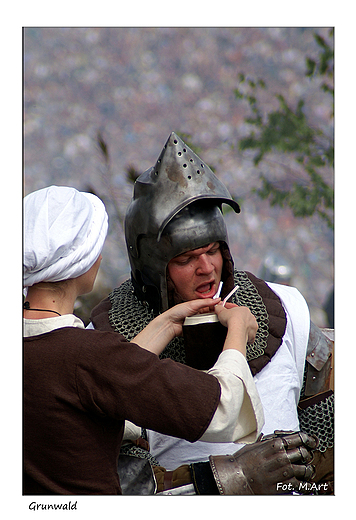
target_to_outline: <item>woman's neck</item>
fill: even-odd
[[[74,306],[77,294],[67,285],[64,293],[52,290],[53,289],[47,289],[43,283],[40,287],[33,286],[28,288],[28,291],[24,307],[23,316],[24,318],[33,319],[40,319],[54,317],[65,314],[73,314]]]

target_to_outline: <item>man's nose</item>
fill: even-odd
[[[208,255],[204,254],[203,254],[199,256],[198,265],[196,270],[197,274],[210,274],[214,269],[214,267]]]

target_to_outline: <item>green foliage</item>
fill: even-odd
[[[295,107],[291,107],[281,94],[275,95],[279,105],[277,109],[266,114],[258,100],[262,90],[266,91],[266,83],[262,80],[253,80],[246,78],[244,74],[239,74],[239,81],[240,87],[235,90],[236,99],[247,101],[252,115],[245,118],[245,122],[253,126],[248,136],[239,140],[238,147],[240,151],[251,150],[255,151],[253,162],[256,167],[272,153],[279,153],[287,156],[289,163],[297,165],[296,172],[304,171],[303,175],[298,174],[299,179],[295,182],[290,181],[287,189],[283,189],[264,175],[261,175],[262,187],[254,190],[263,199],[269,198],[271,205],[289,206],[296,217],[306,217],[317,213],[328,223],[329,227],[333,227],[333,212],[334,198],[333,189],[325,180],[326,175],[331,172],[334,164],[334,148],[332,143],[320,128],[315,128],[305,112],[304,99],[299,99]],[[332,84],[333,74],[333,51],[330,45],[319,35],[315,33],[314,38],[320,49],[319,55],[317,59],[306,58],[306,77],[313,79],[322,77],[324,81],[320,88],[329,98],[331,105],[330,117],[333,117],[333,100],[334,92]],[[290,165],[288,169],[294,168]]]

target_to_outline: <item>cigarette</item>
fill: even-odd
[[[216,293],[213,297],[213,299],[215,299],[219,298],[222,288],[223,284],[223,282],[220,282],[218,288],[217,292]]]
[[[227,295],[223,301],[223,306],[225,306],[225,305],[228,300],[239,288],[239,287],[240,286],[236,285],[231,292]]]

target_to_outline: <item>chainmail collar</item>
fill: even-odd
[[[141,301],[136,297],[131,280],[127,280],[111,292],[109,296],[112,306],[109,312],[109,322],[114,329],[121,334],[129,341],[138,334],[156,316],[147,303]],[[246,272],[234,270],[234,283],[239,285],[239,289],[232,299],[234,303],[249,307],[251,311],[255,316],[259,326],[254,343],[247,345],[247,351],[246,358],[250,365],[252,361],[265,355],[267,347],[267,342],[269,334],[269,316],[264,302],[257,289],[248,276]],[[160,358],[170,358],[178,362],[185,364],[185,359],[184,340],[180,337],[175,337],[167,346],[160,356]],[[251,370],[255,373],[260,370]]]

